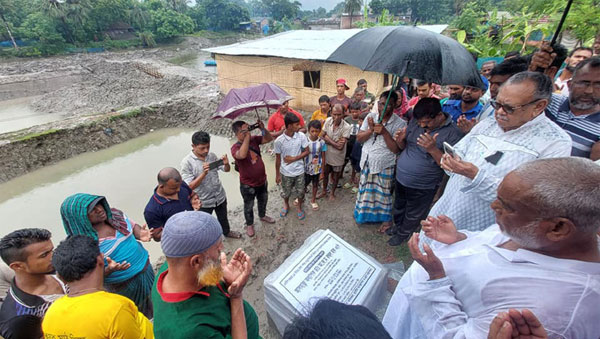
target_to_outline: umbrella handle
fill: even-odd
[[[570,10],[573,0],[568,0],[568,2],[563,13],[556,30],[551,41],[550,45],[552,46],[555,44],[559,34],[561,30],[567,15]]]
[[[559,22],[556,30],[554,34],[550,43],[550,45],[552,48],[555,44],[559,35],[567,15],[570,10],[573,0],[568,0],[567,4]],[[544,69],[540,67],[539,67],[535,71],[544,73]]]
[[[398,78],[399,77],[395,74],[394,73],[392,80],[392,84],[391,88],[388,92],[388,97],[387,95],[386,101],[383,112],[379,112],[380,114],[378,121],[378,123],[381,123],[383,119],[383,117],[387,109],[390,97],[391,97],[391,93],[395,85],[396,81]]]

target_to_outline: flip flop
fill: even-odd
[[[317,210],[319,209],[319,205],[315,202],[316,203],[311,203],[311,205],[312,209],[316,211]]]
[[[351,193],[358,193],[358,188],[357,187],[353,187],[351,191],[353,192]]]
[[[353,187],[353,185],[349,182],[348,182],[344,184],[343,188],[345,189],[349,189]]]
[[[286,217],[289,211],[283,207],[282,207],[280,211],[280,217],[282,218]]]
[[[301,211],[297,213],[297,216],[299,220],[303,220],[305,219],[305,215],[304,211]]]

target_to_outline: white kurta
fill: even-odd
[[[435,242],[434,251],[443,263],[447,277],[429,282],[429,276],[419,264],[414,263],[403,276],[391,300],[382,323],[393,338],[437,338],[467,338],[472,339],[487,338],[490,323],[499,312],[505,312],[512,308],[520,310],[527,307],[536,315],[546,329],[550,338],[600,338],[600,268],[600,264],[550,257],[526,250],[512,251],[496,247],[509,239],[500,232],[498,225],[493,225],[481,232],[467,232],[469,238],[451,245],[446,245]]]
[[[450,178],[443,194],[432,208],[429,214],[433,216],[446,215],[453,220],[457,228],[477,231],[495,222],[494,214],[489,205],[495,199],[497,188],[505,175],[522,164],[540,158],[565,157],[571,154],[572,141],[566,133],[543,114],[540,115],[516,129],[506,132],[501,129],[493,117],[482,120],[459,142],[454,147],[459,156],[465,161],[473,163],[479,170],[474,180],[454,173],[448,173]],[[504,154],[495,165],[485,159],[485,158],[499,151]]]

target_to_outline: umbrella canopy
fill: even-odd
[[[352,36],[331,54],[327,61],[337,62],[355,66],[363,70],[394,74],[401,76],[406,76],[440,84],[458,84],[484,88],[472,56],[460,43],[446,36],[411,26],[383,26],[366,29]]]
[[[271,83],[264,83],[259,85],[238,89],[231,89],[219,106],[215,114],[213,114],[213,119],[218,118],[226,118],[233,119],[248,111],[263,107],[272,108],[277,108],[286,101],[293,99],[293,97],[276,85]]]

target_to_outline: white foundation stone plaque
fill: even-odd
[[[356,304],[365,306],[374,311],[385,290],[386,269],[374,259],[351,245],[329,230],[319,230],[308,238],[300,248],[292,253],[277,270],[266,277],[264,282],[267,311],[281,333],[296,315],[309,313],[315,302],[322,298],[329,298],[347,304]]]

